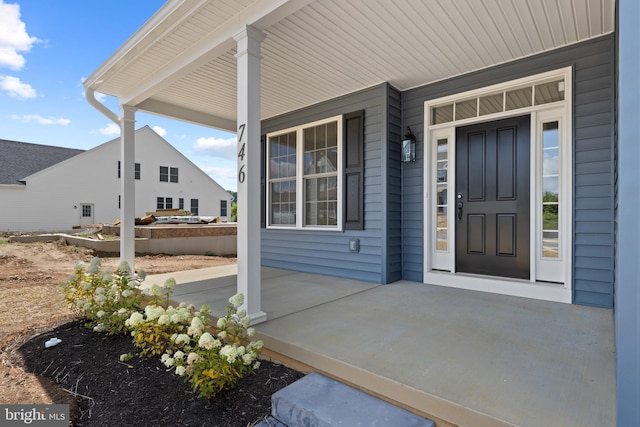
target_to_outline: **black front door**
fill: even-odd
[[[456,134],[456,271],[461,272],[527,279],[530,275],[530,116],[525,116],[458,128]]]

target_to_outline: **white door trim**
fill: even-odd
[[[424,186],[425,190],[424,211],[424,265],[423,282],[432,284],[568,303],[572,303],[572,191],[573,179],[572,154],[572,67],[561,69],[425,102],[424,106],[425,142]],[[531,239],[530,280],[525,280],[455,273],[455,266],[455,168],[455,131],[457,127],[507,118],[530,114],[531,120],[531,177]],[[558,78],[564,78],[564,100],[469,118],[432,125],[432,107],[447,105],[504,91],[531,86],[541,82],[546,82]],[[559,224],[559,255],[557,260],[542,258],[542,188],[542,165],[541,130],[542,122],[555,118],[559,119],[561,144],[559,152],[561,177],[558,190],[560,195]],[[446,250],[438,250],[436,246],[437,148],[437,141],[447,138],[448,144],[447,237]]]

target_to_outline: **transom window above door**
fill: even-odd
[[[496,93],[484,94],[474,97],[431,107],[430,124],[435,125],[443,124],[495,114],[519,110],[565,100],[565,78],[557,78],[550,81],[539,82],[521,87],[508,88]]]
[[[339,229],[341,225],[341,195],[342,133],[341,116],[313,123],[267,135],[268,217],[268,227],[332,229]]]

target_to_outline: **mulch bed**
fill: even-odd
[[[239,380],[235,388],[223,391],[212,399],[198,398],[184,379],[167,370],[158,358],[143,360],[137,357],[138,349],[133,346],[130,336],[108,336],[94,332],[78,320],[60,326],[36,337],[22,345],[19,350],[28,371],[49,378],[77,398],[78,408],[71,407],[71,417],[77,426],[203,426],[246,427],[258,422],[271,413],[271,394],[302,377],[302,373],[269,361],[263,361],[255,373]],[[44,343],[53,336],[61,339],[62,343],[50,348],[45,348]],[[119,361],[120,354],[131,352],[135,357],[125,363]]]

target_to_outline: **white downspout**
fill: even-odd
[[[119,117],[105,106],[101,103],[95,98],[95,90],[90,88],[86,88],[85,93],[85,97],[89,104],[91,105],[112,121],[119,126],[121,125],[121,121]]]

